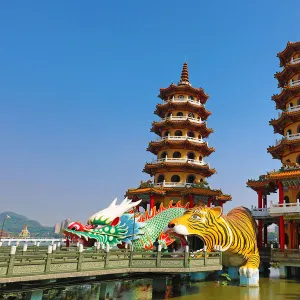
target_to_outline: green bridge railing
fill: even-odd
[[[12,246],[10,247],[1,247],[0,252],[0,278],[41,275],[63,273],[69,273],[89,271],[105,271],[100,273],[104,275],[106,270],[116,270],[116,274],[120,269],[120,273],[124,273],[124,268],[127,271],[142,272],[146,272],[154,269],[158,271],[164,269],[164,273],[168,269],[181,272],[192,270],[194,271],[208,270],[210,266],[212,270],[222,266],[222,252],[202,252],[196,257],[192,257],[188,250],[183,253],[173,253],[140,251],[118,250],[105,251],[102,249],[91,251],[83,250],[83,247],[70,249],[62,248],[53,250],[52,246],[40,248],[29,247],[23,250],[21,247]],[[179,269],[185,269],[180,271]]]

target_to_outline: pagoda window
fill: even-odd
[[[170,134],[169,131],[165,131],[164,134],[165,137],[169,135]]]
[[[178,151],[177,151],[173,153],[173,158],[181,158],[181,153]]]
[[[166,114],[166,116],[167,118],[171,116],[172,113],[170,112]]]
[[[291,129],[290,128],[287,132],[287,136],[291,135],[292,133]]]
[[[201,135],[200,135],[198,135],[198,139],[200,139],[201,141],[202,137]]]
[[[194,132],[190,131],[187,133],[188,137],[195,137],[195,136]]]
[[[289,104],[289,107],[293,107],[293,103],[291,101]]]
[[[160,174],[157,179],[157,183],[161,183],[165,180],[165,176],[161,174]]]
[[[299,201],[300,203],[300,192],[298,192],[296,199],[296,201]]]
[[[191,112],[189,113],[188,114],[189,119],[190,118],[194,118],[195,117],[193,113]]]
[[[161,159],[163,159],[167,157],[167,152],[164,151],[161,155],[161,157],[160,155]]]
[[[194,176],[196,175],[188,175],[187,178],[186,182],[189,183],[194,183],[196,177]]]
[[[202,161],[203,159],[203,157],[201,156],[199,156],[199,161]]]
[[[296,163],[300,165],[300,155],[298,155],[296,159]]]
[[[187,156],[188,156],[188,159],[195,159],[195,154],[193,152],[189,152]]]
[[[297,101],[297,105],[300,105],[300,96]]]
[[[284,202],[286,203],[290,203],[289,197],[287,196],[284,197]]]
[[[178,116],[183,116],[183,113],[181,112],[179,112],[175,115]]]
[[[171,178],[171,182],[180,182],[180,176],[176,175],[173,175]]]
[[[183,134],[181,130],[177,130],[175,133],[175,136],[182,136]]]
[[[174,95],[173,95],[168,98],[171,100],[175,99],[174,98]]]
[[[298,125],[297,129],[297,133],[300,133],[300,125]]]
[[[184,97],[183,95],[179,95],[178,97],[181,101],[182,99],[183,101]]]
[[[194,97],[190,96],[188,96],[189,101],[190,100],[194,100]]]

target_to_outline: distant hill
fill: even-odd
[[[54,229],[51,227],[47,227],[43,226],[38,222],[34,220],[31,220],[24,216],[17,214],[13,212],[2,212],[4,213],[0,213],[0,230],[1,230],[4,218],[8,215],[12,218],[6,220],[4,224],[4,231],[10,233],[17,236],[20,233],[24,226],[24,224],[26,224],[31,235],[31,237],[46,237],[50,236],[51,237],[55,235],[54,233]]]

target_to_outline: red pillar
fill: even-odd
[[[211,207],[211,200],[212,202],[211,198],[208,198],[207,207]]]
[[[150,196],[150,211],[155,205],[154,195],[152,193]]]
[[[257,240],[257,244],[260,249],[263,245],[262,244],[262,231],[263,227],[262,220],[258,220],[258,227]],[[257,191],[258,195],[258,208],[262,208],[262,190],[259,190]]]
[[[189,206],[190,208],[194,207],[194,195],[193,194],[189,194]]]
[[[279,240],[280,248],[283,249],[284,249],[285,241],[284,223],[283,216],[280,216],[279,219]],[[283,193],[283,186],[282,182],[278,182],[279,194],[279,204],[283,204],[284,200]]]
[[[219,201],[219,205],[222,209],[223,207],[223,202],[221,201]]]
[[[291,221],[290,226],[290,249],[293,249],[294,247],[294,221]]]

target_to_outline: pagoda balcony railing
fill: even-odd
[[[208,163],[207,163],[202,160],[198,160],[186,158],[170,158],[166,157],[166,158],[157,159],[152,161],[152,164],[156,164],[165,162],[182,163],[186,163],[186,162],[197,165],[203,165],[201,166],[208,165]]]
[[[154,183],[154,186],[157,187],[189,187],[193,184],[192,183],[182,182],[168,182],[164,181],[159,183]]]
[[[252,216],[258,219],[262,218],[278,216],[288,214],[295,214],[295,213],[300,215],[300,203],[298,198],[296,203],[289,203],[285,202],[280,204],[278,203],[270,203],[270,207],[260,208],[255,207],[251,207]]]
[[[200,100],[194,100],[186,98],[174,98],[167,100],[163,100],[163,104],[165,104],[169,102],[180,103],[184,103],[189,102],[195,104],[199,106],[203,106],[205,105],[201,104]]]
[[[296,80],[294,81],[290,81],[290,86],[296,86],[300,85],[300,80]]]
[[[290,62],[292,64],[296,64],[300,62],[300,57],[298,58],[292,58]]]
[[[287,140],[293,140],[300,139],[300,133],[295,133],[297,134],[290,134],[286,135]]]
[[[288,112],[292,112],[300,110],[300,105],[296,105],[298,106],[289,106],[287,110]]]
[[[171,136],[170,135],[157,139],[158,143],[159,141],[170,140],[181,141],[188,140],[199,143],[205,143],[205,142],[202,138],[200,139],[192,137],[186,136],[188,135],[182,136]]]
[[[261,208],[253,207],[252,205],[251,210],[253,217],[258,219],[267,217],[269,216],[270,208]]]
[[[164,122],[168,120],[180,121],[183,120],[189,120],[193,122],[201,124],[201,123],[205,123],[206,122],[200,119],[195,118],[187,116],[174,116],[170,115],[169,117],[163,118],[160,119],[160,122]]]
[[[278,203],[275,204],[271,202],[270,209],[270,215],[279,215],[293,213],[299,213],[300,215],[300,203],[298,198],[297,201],[294,203],[289,203],[285,202],[280,204]]]

